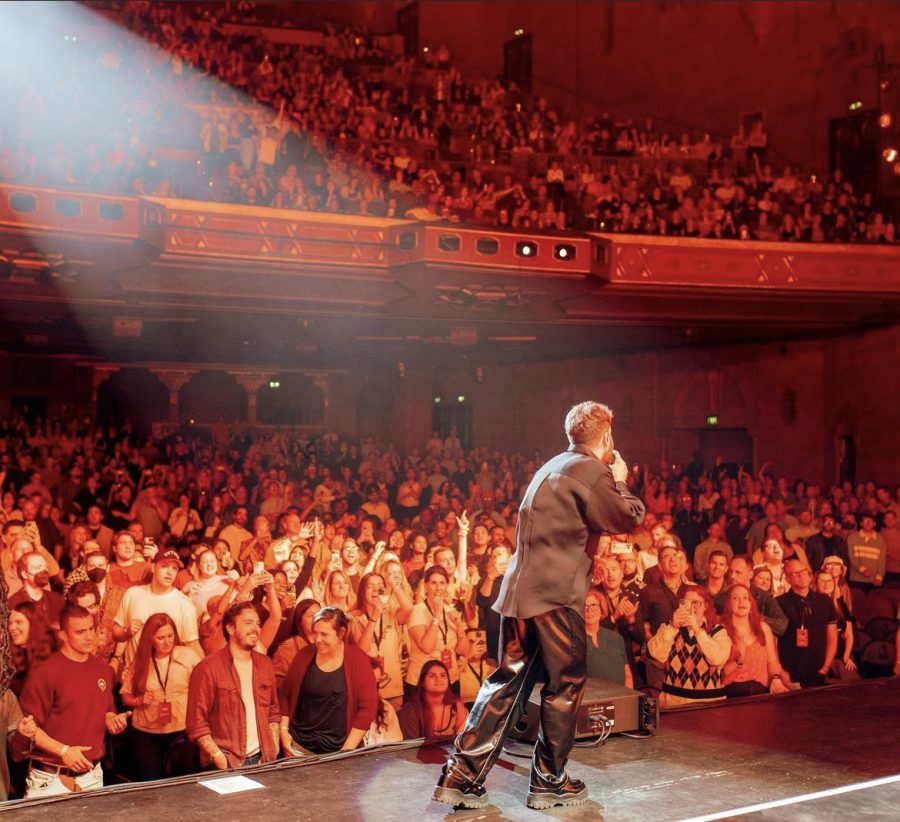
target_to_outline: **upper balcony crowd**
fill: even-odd
[[[107,3],[121,27],[104,25],[64,46],[72,65],[45,65],[1,79],[4,129],[0,146],[0,180],[56,188],[175,197],[333,213],[415,218],[534,230],[577,230],[764,241],[895,243],[895,222],[875,204],[871,191],[857,191],[839,170],[827,176],[777,161],[761,122],[728,138],[674,125],[666,129],[649,118],[640,123],[601,112],[580,122],[548,98],[523,94],[514,84],[466,76],[445,47],[430,49],[411,60],[390,47],[390,39],[328,25],[306,45],[276,44],[228,25],[223,6],[208,3],[203,15],[187,14],[181,4]]]

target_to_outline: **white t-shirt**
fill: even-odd
[[[458,641],[458,637],[454,624],[448,616],[448,606],[444,606],[444,611],[438,619],[438,632],[436,645],[429,655],[420,650],[414,639],[410,635],[409,644],[409,665],[405,679],[407,683],[416,685],[423,666],[429,659],[442,660],[442,652],[447,651],[451,684],[459,680],[459,668],[455,648]],[[426,603],[421,602],[414,605],[407,626],[408,630],[417,625],[421,625],[427,629],[433,617]]]
[[[174,620],[180,641],[186,645],[199,639],[197,611],[190,599],[186,595],[174,588],[162,594],[153,593],[150,585],[132,586],[125,592],[115,618],[115,624],[127,629],[133,621],[140,620],[144,623],[155,613],[166,613]],[[141,631],[131,638],[126,647],[126,665],[133,657],[140,639]]]
[[[245,757],[252,757],[260,751],[260,742],[258,732],[253,686],[253,667],[252,658],[244,660],[233,657],[233,662],[238,673],[241,685],[241,695],[245,710],[246,726],[246,746]]]

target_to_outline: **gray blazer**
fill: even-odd
[[[644,506],[640,499],[631,494],[624,483],[615,483],[610,468],[584,446],[571,446],[567,451],[551,459],[538,470],[528,487],[520,507],[516,536],[516,549],[510,562],[493,609],[505,617],[528,618],[561,607],[568,607],[583,613],[592,561],[587,550],[593,547],[600,532],[625,533],[634,530],[643,520]]]

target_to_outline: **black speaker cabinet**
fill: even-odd
[[[576,723],[576,740],[619,733],[638,732],[655,732],[659,722],[659,709],[657,700],[641,692],[598,678],[588,678]],[[543,686],[540,682],[533,689],[525,713],[509,733],[509,738],[514,741],[534,743],[537,738],[540,707],[540,693]]]

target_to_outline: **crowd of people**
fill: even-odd
[[[492,609],[514,547],[519,499],[541,460],[540,454],[501,454],[484,447],[465,450],[453,429],[402,456],[393,446],[326,435],[309,441],[269,431],[181,430],[160,439],[138,437],[129,427],[101,429],[88,418],[31,423],[19,418],[0,420],[0,553],[9,626],[0,643],[11,769],[6,791],[31,797],[99,787],[105,778],[139,780],[347,750],[403,739],[449,740],[459,732],[480,684],[496,665],[499,617]],[[823,488],[773,475],[768,465],[755,474],[718,460],[708,467],[696,459],[689,464],[635,467],[630,488],[646,502],[647,514],[638,532],[600,537],[584,614],[588,639],[588,674],[657,694],[663,707],[783,691],[891,672],[866,668],[862,634],[873,619],[891,622],[900,599],[900,490],[868,483]]]
[[[225,6],[208,4],[202,15],[188,14],[182,4],[111,3],[122,30],[100,25],[71,58],[77,70],[58,72],[51,64],[3,81],[4,132],[0,146],[0,179],[58,188],[170,196],[310,211],[454,221],[470,224],[536,230],[575,230],[769,241],[896,243],[895,218],[838,171],[826,176],[776,161],[761,121],[727,138],[600,113],[581,124],[544,97],[523,94],[514,84],[464,76],[444,46],[411,59],[370,33],[326,26],[316,45],[275,44],[226,27]],[[128,31],[141,37],[140,49]]]

